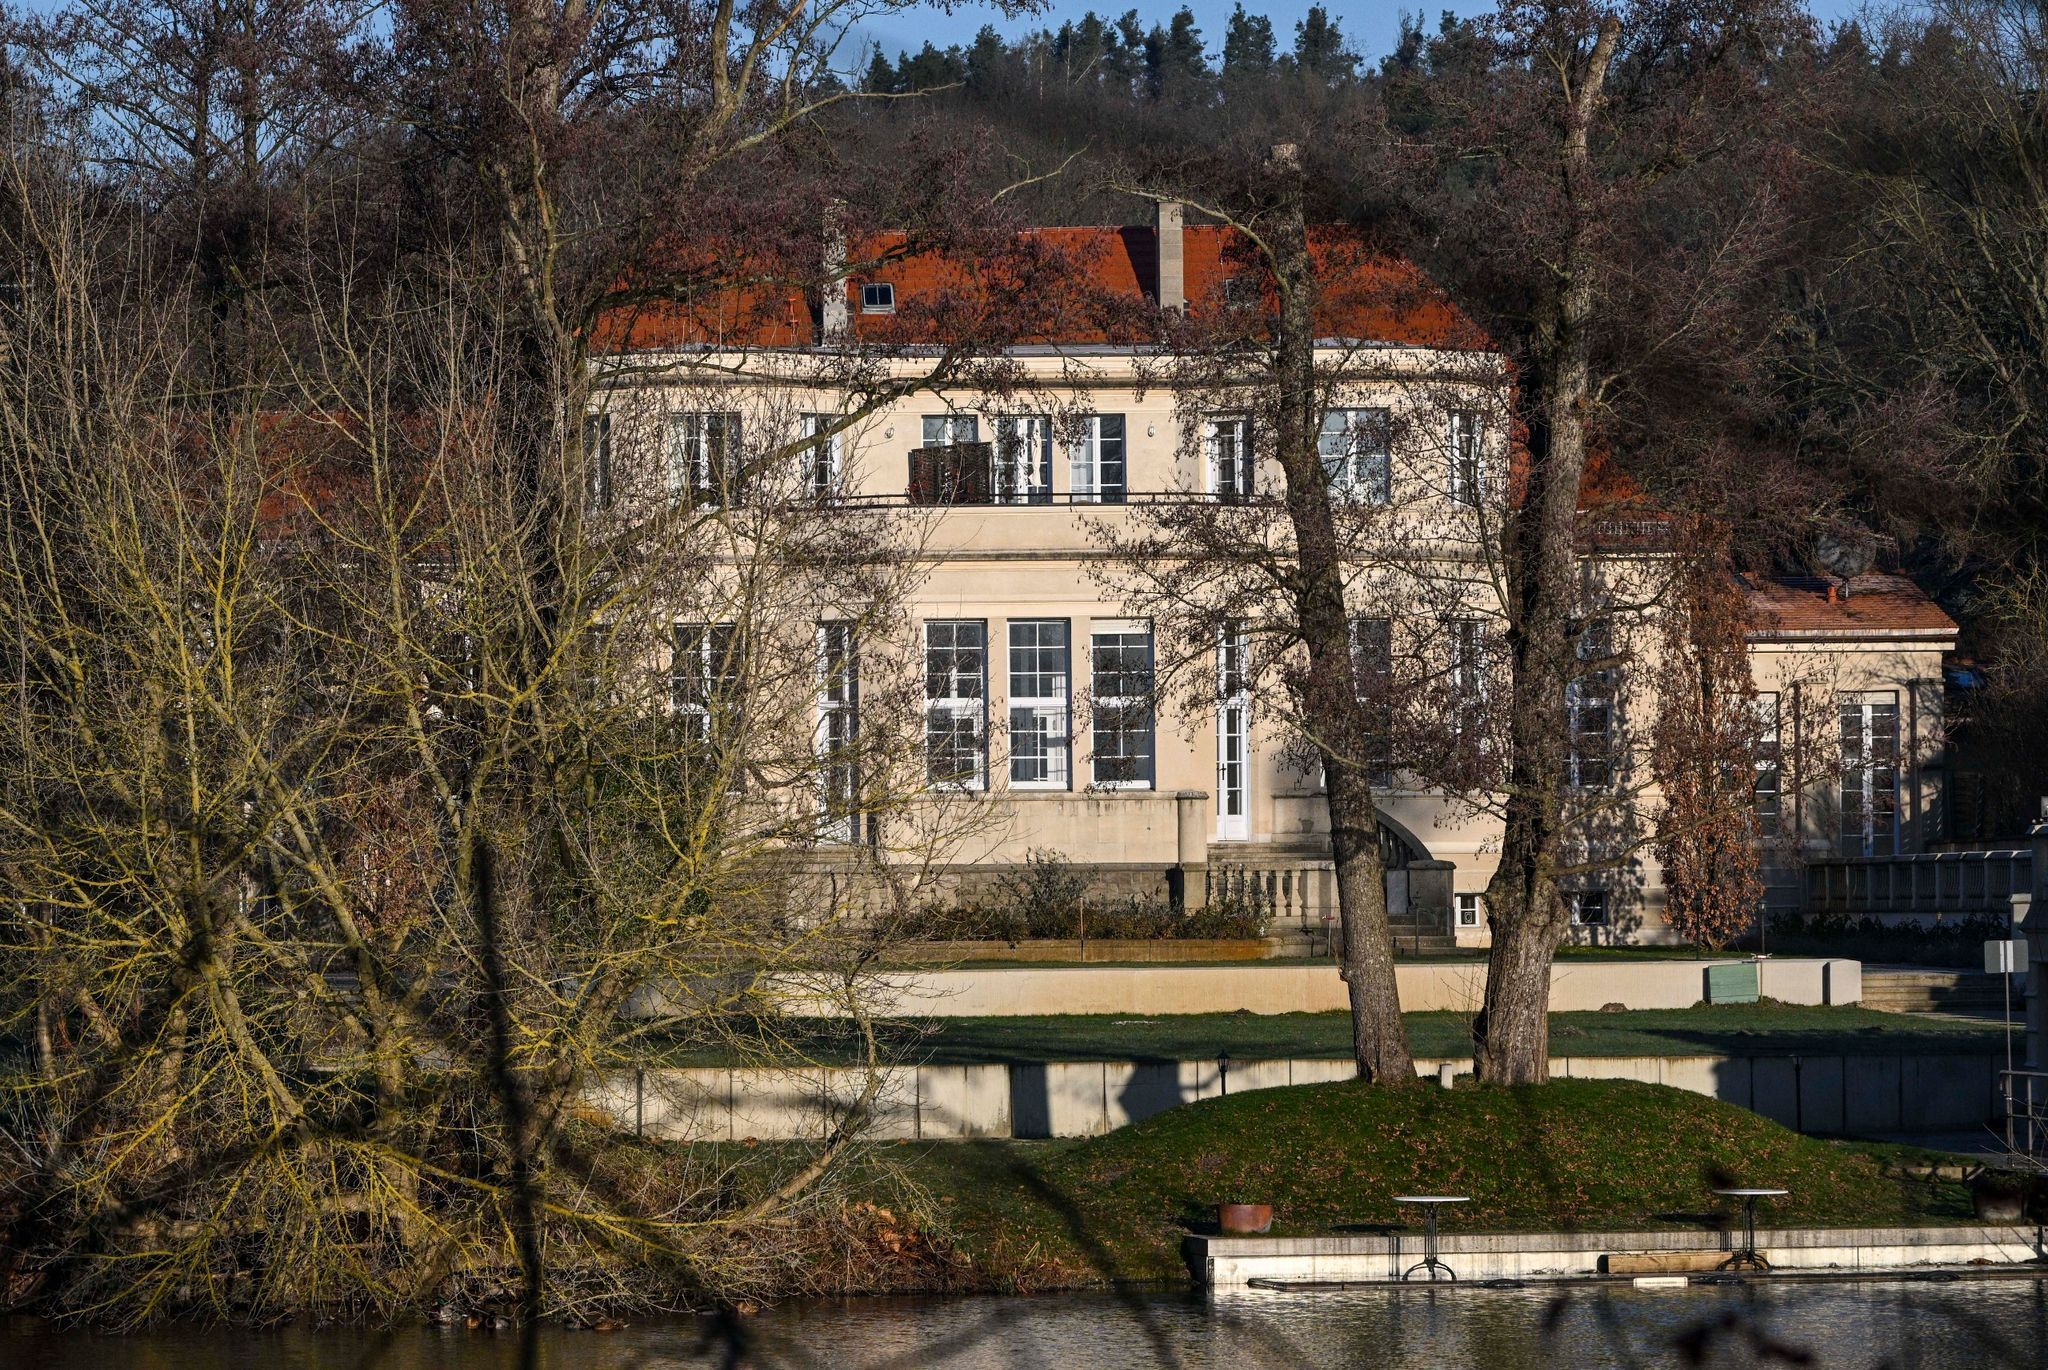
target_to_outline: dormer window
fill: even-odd
[[[861,288],[861,308],[863,313],[894,313],[896,305],[894,286],[890,282],[864,283]]]

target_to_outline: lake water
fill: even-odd
[[[814,1301],[778,1307],[723,1327],[711,1319],[649,1322],[606,1334],[543,1329],[529,1348],[515,1335],[409,1328],[388,1334],[293,1328],[259,1334],[186,1329],[117,1338],[13,1326],[0,1336],[0,1366],[31,1370],[196,1370],[275,1366],[306,1370],[493,1370],[531,1364],[551,1370],[660,1370],[719,1366],[832,1367],[836,1370],[1011,1367],[1213,1367],[1217,1370],[1354,1366],[1404,1370],[1547,1370],[1551,1367],[1784,1366],[1773,1347],[1812,1354],[1814,1366],[1907,1370],[1980,1370],[2048,1366],[2048,1286],[2033,1280],[1765,1285],[1652,1292],[1612,1288],[1250,1293],[1215,1298],[1175,1293],[989,1298]]]

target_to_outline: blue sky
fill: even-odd
[[[915,9],[880,17],[864,25],[859,35],[879,45],[893,58],[898,50],[916,49],[928,40],[941,47],[965,43],[986,23],[1009,36],[1041,27],[1053,28],[1092,9],[1111,17],[1135,6],[1146,23],[1164,22],[1180,5],[1180,0],[1094,0],[1093,4],[1068,2],[1049,5],[1041,15],[1004,21],[993,7],[961,3],[950,14],[936,9]],[[1354,49],[1375,60],[1393,46],[1403,11],[1425,14],[1432,29],[1443,8],[1466,14],[1490,9],[1492,5],[1388,3],[1378,0],[1362,3],[1325,0]],[[1185,0],[1194,12],[1213,60],[1219,53],[1233,0]],[[1309,7],[1310,0],[1274,0],[1270,3],[1247,2],[1246,10],[1268,14],[1282,49],[1291,45],[1294,27]],[[1808,0],[1814,13],[1826,22],[1852,15],[1862,7],[1859,0]],[[847,56],[848,65],[865,66],[866,52]]]

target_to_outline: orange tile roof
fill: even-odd
[[[959,338],[1001,345],[1075,345],[1150,342],[1157,338],[1158,240],[1150,226],[1036,227],[969,249],[913,252],[906,232],[877,233],[849,245],[850,260],[867,264],[842,283],[855,337],[873,343],[934,344]],[[1333,227],[1313,230],[1310,244],[1323,266],[1323,294],[1317,319],[1318,336],[1410,345],[1473,348],[1485,345],[1476,328],[1411,263],[1376,252],[1352,230]],[[687,304],[651,304],[614,312],[599,330],[602,345],[630,349],[696,345],[799,347],[817,342],[820,322],[803,290],[790,284],[711,290]],[[1234,229],[1195,224],[1184,229],[1185,282],[1190,313],[1199,316],[1223,304],[1226,284],[1234,278],[1260,279],[1248,243]],[[860,308],[861,286],[884,282],[896,287],[894,313],[864,313]]]
[[[1903,576],[1873,572],[1846,578],[1827,576],[1784,576],[1746,579],[1745,586],[1752,615],[1752,639],[1820,637],[1952,637],[1958,625],[1914,583]]]

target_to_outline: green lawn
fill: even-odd
[[[1346,1013],[1227,1014],[1167,1016],[1095,1015],[930,1019],[889,1024],[884,1034],[892,1054],[906,1060],[944,1064],[1097,1060],[1172,1060],[1212,1058],[1225,1053],[1236,1059],[1343,1058],[1350,1053],[1350,1021]],[[1991,1052],[2000,1050],[2003,1028],[1995,1022],[1891,1014],[1853,1007],[1722,1005],[1686,1009],[1556,1013],[1551,1016],[1554,1056],[1860,1054]],[[793,1054],[827,1062],[858,1059],[844,1025],[828,1020],[786,1020],[773,1026],[784,1060]],[[1406,1014],[1412,1046],[1419,1057],[1454,1057],[1470,1054],[1468,1019],[1455,1013]],[[735,1059],[729,1047],[679,1044],[669,1058],[678,1065],[719,1065]]]
[[[871,1168],[868,1191],[919,1215],[980,1287],[1021,1288],[1184,1277],[1178,1246],[1185,1230],[1203,1230],[1221,1201],[1271,1202],[1278,1234],[1370,1231],[1415,1220],[1391,1201],[1399,1193],[1459,1193],[1473,1199],[1445,1221],[1452,1230],[1525,1231],[1697,1228],[1725,1221],[1726,1205],[1708,1193],[1716,1185],[1763,1184],[1790,1189],[1789,1198],[1759,1211],[1767,1224],[1855,1225],[1968,1220],[1968,1196],[1959,1184],[1900,1179],[1887,1150],[1805,1138],[1741,1108],[1668,1088],[1612,1081],[1561,1081],[1535,1088],[1386,1089],[1352,1083],[1275,1089],[1193,1103],[1098,1138],[1079,1141],[876,1145],[859,1164]]]

